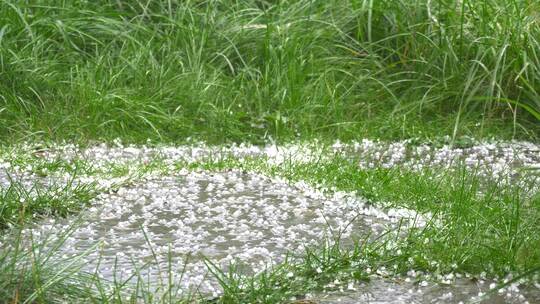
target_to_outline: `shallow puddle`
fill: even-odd
[[[216,296],[221,289],[209,273],[203,258],[208,258],[225,271],[233,262],[241,262],[236,271],[245,274],[252,274],[284,259],[287,252],[302,254],[304,246],[319,245],[326,238],[333,239],[339,234],[345,246],[353,241],[375,236],[396,225],[401,220],[409,218],[411,223],[415,215],[404,210],[381,211],[365,204],[363,200],[338,193],[329,196],[308,187],[292,186],[283,181],[249,173],[231,171],[222,173],[190,172],[167,177],[154,177],[99,196],[92,207],[85,211],[77,218],[48,220],[27,231],[36,236],[53,238],[77,221],[77,228],[66,240],[59,253],[66,260],[100,243],[99,250],[92,251],[85,259],[85,271],[97,271],[104,279],[125,279],[134,274],[137,268],[147,263],[152,266],[143,268],[141,277],[151,283],[165,279],[170,268],[181,288],[185,290],[197,288],[200,292]],[[406,280],[384,280],[375,276],[370,283],[341,286],[341,290],[308,295],[316,303],[455,303],[473,301],[489,290],[489,282],[481,284],[467,279],[460,279],[448,286],[424,282],[420,284]],[[514,288],[492,295],[485,303],[533,303],[540,301],[540,290],[518,290]]]
[[[288,252],[301,254],[306,246],[319,244],[326,238],[333,239],[339,234],[345,243],[379,234],[399,219],[368,206],[358,199],[344,196],[327,197],[316,191],[309,192],[259,175],[239,172],[221,173],[190,173],[182,175],[149,179],[144,182],[121,188],[117,192],[103,195],[97,200],[95,206],[82,213],[79,226],[65,242],[62,253],[66,258],[75,255],[101,242],[101,250],[88,256],[86,270],[93,271],[99,259],[99,271],[104,278],[112,279],[115,273],[125,278],[136,270],[134,266],[157,261],[162,273],[171,266],[174,273],[180,273],[189,256],[181,284],[185,288],[200,286],[202,291],[213,292],[218,286],[211,280],[203,280],[207,272],[203,256],[215,262],[225,270],[231,262],[241,261],[243,273],[250,274],[261,270],[270,264],[282,261]],[[33,229],[33,233],[40,235],[56,234],[72,223],[66,220],[51,220]],[[155,267],[143,272],[143,276],[156,278],[161,271]]]
[[[353,240],[377,235],[396,224],[405,213],[395,216],[368,206],[358,199],[340,195],[329,197],[313,190],[296,188],[284,182],[253,174],[232,171],[221,173],[188,173],[176,176],[151,178],[143,182],[120,188],[115,192],[100,196],[93,207],[82,213],[78,227],[65,242],[59,254],[66,258],[77,255],[101,241],[101,248],[86,257],[85,270],[93,272],[97,270],[104,279],[125,279],[135,272],[135,268],[147,263],[154,265],[143,270],[140,277],[151,282],[158,282],[161,274],[165,280],[169,267],[183,290],[198,288],[200,292],[218,295],[220,288],[209,273],[202,257],[207,257],[226,271],[231,262],[242,261],[237,271],[246,274],[252,274],[284,259],[286,252],[301,253],[305,245],[319,245],[324,238],[333,238],[340,232],[345,245]],[[425,282],[414,283],[407,279],[397,280],[384,280],[375,276],[369,283],[344,286],[308,296],[315,303],[455,303],[473,301],[489,290],[489,282],[480,283],[465,279],[457,280],[449,286]],[[493,295],[483,303],[533,303],[540,301],[538,289],[529,292],[513,288]],[[72,225],[73,220],[48,220],[31,230],[35,235],[52,236]]]
[[[99,243],[99,250],[93,250],[86,258],[84,269],[91,272],[97,271],[104,279],[124,279],[130,277],[138,267],[148,264],[141,272],[141,277],[150,282],[157,282],[162,274],[166,280],[169,269],[184,290],[196,288],[203,293],[218,295],[220,288],[208,272],[203,258],[208,258],[225,271],[232,263],[240,263],[239,273],[252,274],[284,259],[287,253],[302,254],[305,246],[320,246],[324,240],[335,238],[339,233],[345,247],[353,241],[376,236],[403,220],[410,226],[415,220],[416,213],[406,210],[393,210],[382,211],[367,204],[361,199],[339,192],[329,196],[302,184],[291,186],[285,181],[233,170],[219,173],[199,172],[186,172],[167,177],[155,176],[99,196],[91,207],[77,218],[46,220],[27,231],[37,236],[54,238],[77,222],[77,229],[68,237],[58,255],[64,259],[78,255]],[[514,168],[536,164],[540,161],[540,151],[537,145],[527,144],[492,146],[476,146],[464,149],[434,148],[423,146],[408,149],[404,144],[382,145],[368,142],[343,148],[335,147],[334,152],[354,159],[358,158],[360,167],[380,166],[385,167],[399,166],[417,169],[424,167],[449,167],[458,162],[470,168],[480,166],[494,176],[503,176],[515,173]],[[540,303],[540,288],[520,288],[516,286],[497,292],[482,300],[493,283],[460,279],[447,286],[428,282],[415,283],[405,280],[388,280],[375,276],[371,282],[361,285],[346,285],[341,289],[308,296],[316,303],[452,303],[481,301],[488,303]],[[114,149],[97,147],[82,154],[89,159],[102,162],[137,159],[145,162],[163,156],[170,164],[175,160],[199,160],[210,154],[207,150],[194,148],[179,149],[175,148],[151,149],[122,148]],[[271,156],[280,160],[297,150],[291,149],[283,151],[267,148],[260,150],[248,147],[237,147],[229,153],[235,156]],[[29,187],[36,183],[52,183],[53,179],[37,177],[33,174],[24,174],[16,178]],[[0,170],[0,186],[7,187],[11,183],[6,170]]]
[[[326,292],[312,295],[310,297],[314,303],[327,304],[355,304],[359,303],[382,304],[390,304],[413,303],[417,304],[438,303],[483,303],[487,304],[524,303],[540,303],[540,289],[533,287],[526,287],[514,285],[500,290],[489,290],[493,288],[493,282],[487,281],[475,281],[464,278],[455,280],[451,285],[429,283],[425,281],[413,283],[402,280],[393,280],[375,279],[368,283],[359,285],[349,286],[346,290]]]

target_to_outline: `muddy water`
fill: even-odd
[[[233,254],[238,254],[242,257],[275,258],[289,250],[299,249],[305,244],[314,244],[322,238],[331,235],[331,229],[338,231],[349,225],[343,236],[362,235],[371,230],[382,231],[385,222],[374,217],[354,220],[356,206],[338,208],[330,202],[309,199],[286,185],[269,184],[264,178],[237,174],[213,174],[182,177],[163,178],[148,181],[143,185],[125,188],[106,198],[100,207],[93,208],[87,218],[89,224],[75,235],[75,246],[84,250],[94,240],[104,240],[107,245],[103,251],[104,255],[113,255],[121,248],[123,252],[148,253],[148,243],[141,230],[145,231],[153,249],[158,252],[168,251],[170,244],[172,256],[199,253],[213,259],[222,260]]]

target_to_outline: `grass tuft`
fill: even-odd
[[[46,184],[35,183],[30,188],[21,181],[12,180],[7,188],[0,188],[0,229],[6,228],[10,226],[21,225],[30,220],[34,220],[51,216],[59,216],[63,217],[78,212],[88,205],[90,201],[97,193],[95,187],[90,184],[76,184],[72,180],[65,184],[58,183]]]

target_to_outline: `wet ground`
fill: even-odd
[[[412,170],[421,170],[425,168],[451,170],[465,168],[474,172],[483,178],[514,183],[523,183],[530,187],[539,188],[537,181],[531,182],[530,168],[540,168],[540,145],[527,142],[511,142],[495,143],[491,142],[471,144],[463,147],[446,145],[439,146],[422,144],[418,145],[411,144],[406,141],[393,143],[364,140],[351,144],[343,144],[337,143],[333,145],[334,152],[351,159],[356,159],[360,168],[374,168],[378,167],[387,168],[397,167]]]
[[[242,144],[227,146],[208,146],[201,143],[188,146],[124,146],[120,144],[109,146],[103,144],[82,148],[71,145],[66,145],[44,149],[39,156],[51,160],[59,157],[63,159],[82,159],[90,161],[98,167],[110,163],[123,163],[134,160],[145,162],[160,159],[169,164],[180,161],[189,163],[210,159],[217,159],[231,157],[238,159],[257,157],[265,158],[270,164],[280,164],[286,161],[292,161],[297,163],[308,162],[324,162],[336,157],[348,159],[358,163],[359,168],[373,168],[377,167],[388,168],[398,167],[410,170],[421,170],[428,168],[449,170],[466,168],[485,178],[515,183],[522,183],[534,190],[540,190],[540,183],[536,177],[531,183],[531,168],[540,168],[540,144],[528,142],[513,141],[501,142],[494,141],[472,142],[465,145],[435,144],[414,144],[410,140],[391,142],[365,139],[357,142],[342,143],[337,142],[329,146],[315,143],[257,146]]]
[[[520,168],[540,166],[540,144],[528,142],[476,142],[463,146],[424,144],[414,144],[409,141],[389,142],[365,139],[357,142],[343,143],[337,142],[330,146],[315,143],[257,146],[243,144],[227,146],[208,146],[201,143],[189,146],[124,146],[120,144],[109,146],[103,144],[82,148],[72,145],[68,145],[46,148],[37,155],[51,159],[58,157],[65,159],[82,158],[90,160],[98,165],[109,162],[121,162],[135,159],[143,161],[148,161],[158,157],[170,162],[180,160],[189,162],[198,161],[211,157],[232,157],[236,158],[257,157],[266,157],[270,163],[278,164],[287,161],[301,162],[324,161],[336,156],[357,160],[361,168],[398,166],[413,169],[420,169],[426,167],[439,167],[448,168],[464,165],[469,168],[474,168],[500,176],[507,174],[509,170],[516,170]]]
[[[406,282],[405,280],[375,279],[369,283],[358,285],[353,285],[340,291],[327,292],[320,294],[316,294],[311,296],[316,303],[325,304],[355,304],[360,303],[383,304],[391,304],[410,303],[414,304],[435,303],[482,303],[489,304],[524,303],[540,303],[540,294],[537,288],[513,286],[500,291],[493,288],[493,282],[485,281],[480,282],[465,278],[454,280],[452,284],[436,284],[425,281],[415,282]]]
[[[401,220],[410,225],[422,225],[414,211],[398,209],[381,210],[369,205],[362,199],[350,194],[338,192],[329,195],[301,183],[292,186],[283,180],[234,170],[220,173],[182,171],[170,176],[153,176],[100,195],[89,209],[76,218],[43,221],[27,232],[37,237],[54,237],[77,222],[77,228],[66,241],[59,254],[65,258],[77,255],[99,243],[99,249],[85,258],[86,271],[96,271],[107,280],[117,276],[125,278],[134,273],[136,267],[148,263],[154,265],[145,269],[142,275],[155,281],[169,267],[176,273],[183,273],[180,284],[185,289],[199,288],[203,293],[219,294],[218,283],[208,277],[208,270],[202,258],[208,257],[224,270],[233,262],[241,262],[241,272],[248,274],[257,272],[272,264],[283,260],[287,252],[301,254],[305,246],[320,244],[326,238],[332,239],[339,233],[345,245],[368,236],[375,237],[387,229],[392,229]],[[397,166],[419,169],[425,166],[451,167],[458,162],[468,166],[480,168],[489,176],[502,177],[516,173],[519,168],[539,165],[540,151],[537,145],[525,143],[475,146],[464,149],[458,148],[420,146],[412,149],[404,144],[387,144],[365,141],[352,145],[335,144],[331,149],[334,155],[357,159],[360,167]],[[318,303],[455,303],[481,300],[494,285],[489,281],[475,281],[465,278],[454,278],[446,285],[425,281],[415,282],[414,277],[399,279],[383,279],[375,273],[372,282],[365,284],[350,284],[331,286],[323,293],[307,295]],[[320,152],[293,146],[288,148],[239,146],[219,151],[201,147],[129,148],[98,146],[82,149],[69,146],[45,152],[38,157],[53,159],[61,156],[67,159],[79,157],[91,161],[95,166],[132,161],[147,162],[158,156],[171,165],[176,161],[198,161],[217,153],[237,157],[265,156],[276,164],[289,157],[299,161],[310,161]],[[515,285],[500,291],[495,291],[484,303],[540,303],[540,288],[523,289]],[[5,161],[0,169],[0,185],[5,188],[11,182]],[[39,177],[24,173],[19,176],[28,186]],[[51,181],[47,178],[40,178],[44,184]],[[111,181],[96,181],[106,184]]]
[[[87,257],[87,270],[93,272],[94,262],[100,258],[99,272],[104,277],[112,280],[115,266],[124,277],[134,272],[133,262],[138,265],[154,261],[153,250],[161,267],[167,269],[170,259],[174,273],[180,273],[188,255],[189,259],[182,284],[184,288],[195,287],[202,283],[201,291],[212,292],[218,289],[216,282],[202,282],[208,270],[203,262],[203,256],[212,260],[225,269],[232,262],[241,261],[246,274],[257,272],[272,264],[283,260],[287,252],[302,253],[305,246],[316,245],[326,238],[331,240],[339,235],[345,244],[377,235],[401,219],[366,205],[359,199],[344,196],[326,197],[315,191],[302,191],[283,182],[252,174],[232,171],[223,173],[189,173],[182,175],[151,179],[144,182],[121,188],[117,192],[101,195],[93,207],[81,214],[79,227],[66,241],[63,247],[63,255],[72,256],[91,248],[97,241],[102,243],[101,250]],[[67,229],[72,222],[68,220],[51,220],[33,229],[33,234],[46,236]],[[149,274],[158,276],[159,270],[155,268]]]
[[[91,253],[85,261],[87,271],[98,271],[105,279],[125,279],[146,262],[155,265],[142,272],[142,276],[156,282],[162,272],[170,267],[174,273],[184,273],[180,283],[184,289],[197,288],[204,293],[217,295],[220,289],[216,281],[209,277],[202,257],[207,257],[226,270],[231,262],[240,261],[240,271],[248,275],[283,260],[287,252],[301,253],[306,245],[316,245],[340,232],[345,246],[354,239],[362,239],[369,235],[373,237],[390,228],[395,227],[397,221],[406,218],[407,210],[393,210],[392,215],[364,204],[361,199],[339,195],[329,197],[314,190],[300,189],[278,180],[238,171],[217,173],[191,172],[175,176],[149,179],[100,196],[93,207],[82,213],[78,229],[67,239],[60,253],[65,257],[74,256],[101,242],[101,250]],[[490,281],[480,282],[462,278],[445,285],[424,281],[417,282],[408,278],[385,280],[374,274],[372,281],[363,285],[340,284],[328,287],[326,292],[308,296],[316,303],[454,303],[478,298],[490,290]],[[527,293],[515,286],[489,297],[489,303],[522,303],[540,301],[538,290]],[[51,237],[72,225],[72,220],[50,220],[32,229],[34,236]]]

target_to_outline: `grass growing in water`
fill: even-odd
[[[537,2],[524,0],[450,1],[351,0],[347,1],[302,0],[272,2],[255,0],[183,1],[113,1],[69,2],[39,1],[27,2],[5,0],[0,3],[0,90],[0,138],[11,140],[35,138],[90,140],[122,138],[127,141],[141,142],[149,138],[161,141],[184,141],[188,136],[213,142],[280,140],[299,138],[350,138],[375,137],[391,139],[407,137],[430,138],[443,135],[459,136],[463,135],[531,138],[538,135],[540,68],[539,46],[540,26]]]
[[[90,184],[75,184],[72,179],[65,184],[40,185],[39,182],[34,184],[29,188],[22,181],[11,180],[10,184],[6,188],[0,187],[0,230],[10,226],[22,224],[27,221],[50,216],[66,216],[83,210],[96,195],[96,190],[94,186]]]
[[[134,181],[148,174],[166,175],[183,168],[213,170],[239,169],[284,177],[292,182],[301,180],[330,189],[358,192],[380,206],[396,206],[414,209],[431,214],[433,221],[423,228],[410,230],[402,237],[389,236],[374,242],[361,243],[349,250],[330,244],[322,244],[320,248],[311,249],[299,256],[299,260],[290,261],[252,277],[239,277],[235,272],[223,273],[209,265],[220,280],[226,293],[218,300],[224,303],[263,300],[279,303],[293,296],[300,296],[311,291],[318,290],[334,277],[340,277],[341,281],[366,279],[368,267],[373,271],[384,266],[390,276],[403,274],[412,269],[428,272],[433,280],[440,280],[438,276],[450,273],[467,273],[478,279],[484,271],[488,277],[503,277],[510,273],[532,276],[540,264],[540,258],[537,251],[540,233],[536,224],[540,219],[539,196],[518,186],[491,180],[485,181],[475,174],[465,170],[445,171],[430,169],[414,172],[401,168],[358,169],[357,161],[336,157],[321,162],[301,163],[289,161],[276,165],[263,158],[241,160],[220,157],[188,164],[183,162],[172,164],[158,158],[147,163],[141,162],[112,163],[101,168],[92,168],[87,174],[93,174],[105,169],[111,177],[133,176]],[[160,291],[156,292],[139,276],[135,288],[123,281],[110,282],[90,274],[73,281],[59,280],[38,294],[44,299],[64,297],[91,299],[96,302],[121,303],[129,299],[138,299],[146,303],[187,300],[179,293],[166,291],[176,286],[169,283],[167,277],[176,275],[163,270],[165,275]],[[50,168],[53,177],[56,169],[62,172],[71,165],[51,166],[39,159],[29,158],[27,162],[36,161],[39,165],[35,169]],[[27,284],[44,284],[50,280],[44,270],[35,280],[21,280]],[[19,286],[5,276],[4,280],[8,294],[15,294],[14,288]],[[57,294],[53,290],[69,290],[62,287],[65,282],[74,292],[67,295]],[[91,168],[79,159],[73,159],[84,168]],[[24,158],[13,157],[24,167]],[[60,264],[53,264],[53,271],[61,268]],[[23,289],[19,294],[21,300],[25,294]],[[47,269],[44,263],[39,269]]]
[[[184,274],[172,273],[170,269],[161,269],[159,276],[165,279],[150,283],[140,272],[145,268],[156,264],[132,265],[137,270],[134,275],[126,279],[115,279],[111,281],[102,278],[95,274],[81,271],[84,257],[96,247],[92,248],[73,257],[68,261],[57,256],[56,249],[62,246],[72,230],[63,231],[53,240],[46,239],[38,243],[32,240],[24,242],[21,233],[15,239],[15,245],[0,250],[0,296],[4,299],[10,299],[12,303],[56,303],[66,301],[100,303],[195,303],[261,303],[283,303],[294,297],[302,297],[307,293],[321,289],[324,284],[340,279],[345,283],[349,280],[364,281],[368,280],[364,267],[368,265],[364,257],[372,250],[357,243],[355,250],[343,250],[338,242],[325,242],[317,249],[307,248],[305,254],[299,256],[293,261],[287,260],[280,264],[269,268],[253,276],[242,276],[237,274],[233,264],[228,272],[224,272],[210,261],[206,261],[210,271],[224,288],[224,294],[217,298],[209,298],[205,295],[200,295],[181,292],[176,280]]]
[[[81,299],[88,298],[91,293],[85,285],[80,283],[87,280],[81,270],[83,264],[81,260],[88,252],[84,252],[68,260],[59,258],[56,251],[64,242],[71,232],[70,230],[57,234],[53,240],[47,239],[35,243],[32,237],[23,236],[20,230],[13,232],[12,244],[2,247],[0,254],[0,298],[8,303],[57,303],[61,301],[75,301]]]
[[[453,172],[428,169],[416,172],[400,168],[387,169],[381,168],[360,170],[355,162],[337,157],[330,162],[306,163],[286,162],[276,166],[259,159],[240,161],[234,159],[213,161],[191,164],[192,168],[201,168],[209,170],[221,170],[231,168],[236,168],[284,177],[292,182],[300,180],[329,189],[355,192],[381,207],[395,206],[409,208],[431,216],[425,228],[410,230],[406,238],[397,241],[397,245],[389,247],[388,251],[378,257],[382,260],[388,260],[391,267],[397,266],[400,271],[406,271],[412,268],[437,273],[447,273],[455,271],[477,275],[484,271],[492,276],[504,276],[511,272],[523,272],[540,265],[540,252],[536,249],[540,243],[540,231],[537,223],[540,219],[540,195],[530,192],[528,186],[519,186],[492,180],[486,180],[474,173],[464,169]],[[401,248],[397,254],[396,248]]]

